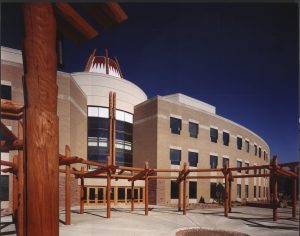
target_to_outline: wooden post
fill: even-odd
[[[274,156],[272,161],[272,165],[273,183],[273,216],[273,221],[277,221],[278,219],[278,179],[276,171],[277,165],[277,158],[278,157]]]
[[[109,148],[108,165],[112,165],[113,163],[113,97],[112,92],[109,92]]]
[[[13,215],[14,221],[17,221],[18,219],[18,188],[18,178],[17,174],[13,174]],[[18,159],[17,155],[14,155],[13,158],[13,162],[17,167],[18,165]]]
[[[107,211],[107,218],[110,218],[111,212],[111,195],[110,197],[111,189],[111,175],[110,171],[108,171],[107,176],[107,182],[106,195]]]
[[[145,177],[145,215],[148,215],[148,177],[149,163],[147,162],[145,162],[145,172],[146,170]]]
[[[228,212],[231,213],[232,211],[232,196],[231,198],[232,194],[231,196],[232,190],[232,181],[230,178],[229,183],[229,193],[228,200],[229,204],[228,208],[229,206]]]
[[[187,187],[187,180],[185,175],[183,181],[183,215],[186,215],[186,203],[187,193],[186,195]],[[185,161],[184,166],[184,176],[185,174],[187,170],[187,164]]]
[[[112,112],[113,110],[112,125],[112,165],[116,165],[116,152],[115,148],[116,140],[116,94],[117,93],[113,92],[113,107]]]
[[[57,67],[56,44],[56,23],[52,3],[23,3],[25,37],[24,41],[25,51],[25,79],[27,99],[26,110],[26,124],[25,129],[30,132],[25,132],[26,140],[26,175],[27,201],[27,218],[26,223],[27,235],[37,235],[50,236],[59,235],[59,172],[58,127],[57,104]]]
[[[18,153],[18,220],[17,235],[20,236],[24,236],[25,234],[25,229],[24,225],[25,221],[25,216],[26,216],[24,207],[25,203],[25,190],[24,163],[24,157],[23,153],[24,147],[24,142],[23,143],[23,150],[19,150]],[[23,125],[20,120],[18,123],[18,139],[24,141],[24,137]],[[23,121],[24,123],[24,118]]]
[[[297,195],[297,178],[294,177],[293,180],[293,195],[292,208],[293,206],[292,211],[292,215],[293,219],[296,219],[296,211]],[[295,166],[294,168],[294,172],[297,173],[297,171],[295,170],[297,170]]]
[[[71,223],[71,173],[70,164],[66,164],[65,186],[65,223],[66,225],[70,225]],[[66,158],[72,157],[71,156],[71,151],[69,146],[67,144],[65,147],[65,154]]]
[[[83,214],[84,212],[84,178],[82,177],[79,179],[81,180],[80,193],[80,214]],[[82,165],[81,169],[82,175],[84,172],[84,168]]]
[[[225,194],[224,209],[224,214],[227,218],[228,216],[228,210],[229,206],[228,206],[229,190],[229,180],[228,167],[228,163],[226,160],[225,164],[225,168],[224,172],[225,178]]]
[[[132,181],[131,184],[131,211],[135,210],[134,209],[134,181]]]
[[[179,181],[178,184],[178,211],[181,211],[181,181]]]

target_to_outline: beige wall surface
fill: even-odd
[[[161,168],[171,168],[171,163],[169,158],[170,148],[181,149],[181,169],[184,162],[188,162],[188,152],[193,151],[198,153],[198,168],[210,168],[210,154],[218,155],[218,168],[222,168],[222,159],[224,155],[229,158],[229,167],[236,167],[237,160],[241,160],[244,167],[246,161],[251,165],[260,165],[268,163],[269,159],[264,161],[263,154],[265,150],[270,157],[270,150],[266,142],[251,131],[235,123],[224,118],[209,112],[196,110],[186,105],[168,101],[162,97],[159,96],[135,107],[135,114],[133,152],[134,163],[142,163],[146,160],[150,162],[150,166]],[[257,197],[258,195],[258,186],[268,186],[268,181],[261,177],[255,178],[235,179],[232,185],[232,196],[233,200],[241,200],[246,197],[244,194],[245,184],[249,184],[249,196],[248,200],[253,200],[253,189],[254,181],[257,186]],[[194,202],[198,201],[202,195],[206,202],[213,201],[210,198],[210,182],[218,182],[223,183],[222,179],[192,180],[190,181],[197,181],[197,198],[189,201]],[[166,204],[178,202],[170,199],[170,180],[163,180],[156,188],[156,196],[158,204]],[[182,127],[180,135],[172,134],[170,128],[170,116],[181,118],[182,122]],[[195,122],[199,124],[199,131],[197,139],[189,136],[189,121]],[[216,144],[210,141],[210,127],[218,128],[218,140]],[[229,146],[223,145],[223,130],[230,132],[230,139]],[[262,149],[262,157],[254,156],[254,143]],[[236,194],[236,188],[237,184],[242,184],[242,194],[241,199],[237,199]],[[237,136],[241,136],[243,141],[242,151],[237,149]],[[245,139],[249,140],[250,144],[250,150],[248,154],[245,149]],[[208,172],[193,175],[222,175],[222,173]],[[172,175],[169,173],[163,173],[160,175]],[[263,196],[263,190],[261,190],[261,196]],[[164,198],[161,197],[163,192]],[[242,174],[246,173],[242,170]]]

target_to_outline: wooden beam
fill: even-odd
[[[295,167],[299,166],[299,162],[289,162],[287,163],[283,163],[277,164],[281,167],[294,167],[297,166]]]
[[[77,43],[81,43],[87,40],[93,39],[94,37],[98,36],[98,32],[79,14],[67,3],[66,3],[59,2],[55,3],[55,8],[56,16],[58,24],[58,28],[75,42]]]
[[[229,191],[229,181],[228,164],[228,160],[227,162],[226,160],[224,169],[225,185],[225,192],[224,209],[224,214],[227,218],[228,217],[229,203],[228,205]]]
[[[81,183],[80,188],[80,214],[83,214],[84,212],[84,177],[82,177],[80,179]],[[81,170],[82,176],[83,176],[84,171],[84,167],[82,165]]]
[[[22,117],[22,113],[18,114],[11,113],[9,112],[5,112],[1,111],[1,119],[16,120],[20,120]]]
[[[269,174],[251,174],[253,175],[249,174],[245,174],[247,175],[233,175],[233,178],[244,178],[259,177],[268,177],[271,175]]]
[[[174,179],[178,181],[178,177],[174,176],[148,176],[148,179]]]
[[[187,177],[188,176],[184,175],[183,182],[183,215],[186,215],[186,208],[187,192]],[[187,172],[187,164],[185,161],[183,169],[184,173]]]
[[[224,169],[222,168],[216,168],[214,169],[189,169],[189,172],[214,172],[221,171]]]
[[[181,181],[178,181],[178,211],[181,211]],[[179,179],[180,176],[180,172],[178,177]]]
[[[57,99],[58,87],[57,89],[57,82],[56,29],[56,23],[53,11],[52,3],[24,3],[23,6],[25,40],[24,38],[25,52],[25,84],[27,92],[26,117],[25,133],[26,137],[26,185],[28,194],[26,199],[27,205],[26,235],[39,235],[48,236],[59,235],[59,190],[58,132]]]
[[[95,48],[89,58],[87,63],[85,67],[85,72],[88,72],[90,67],[91,67],[91,65],[95,56],[95,54],[97,50],[96,48]]]
[[[71,223],[71,171],[70,164],[67,164],[65,168],[66,168],[65,183],[65,213],[66,211],[65,218],[65,223],[66,225],[70,225]],[[71,151],[69,146],[67,144],[65,147],[65,154],[66,158],[69,158],[71,155]]]
[[[135,210],[134,209],[134,181],[132,181],[131,184],[131,211]]]
[[[13,133],[12,131],[8,129],[4,123],[3,124],[1,120],[0,131],[0,132],[4,140],[9,141],[13,141],[17,139],[17,138]]]
[[[6,161],[0,160],[0,164],[5,166],[14,167],[12,168],[17,168],[17,163]]]
[[[108,155],[109,155],[108,161],[108,165],[112,165],[113,163],[113,144],[114,146],[113,139],[113,96],[111,90],[109,93],[109,148],[108,152],[109,151]]]
[[[224,179],[224,176],[220,176],[222,175],[218,176],[188,176],[187,179]]]
[[[232,167],[228,168],[232,171],[245,170],[250,170],[265,169],[269,169],[270,167],[270,165],[262,165],[258,166],[251,166],[245,167],[247,166],[241,167]]]
[[[23,140],[18,139],[11,141],[1,140],[0,143],[0,151],[3,152],[8,152],[14,150],[19,150],[23,149]]]
[[[113,125],[112,128],[112,161],[113,165],[116,165],[116,147],[115,149],[116,141],[116,94],[117,93],[113,92],[113,110],[112,108],[113,113],[112,124]]]
[[[229,188],[228,192],[229,190],[228,203],[228,212],[231,213],[232,211],[232,194],[231,196],[232,190],[232,179],[229,178],[228,181],[229,179]]]
[[[23,108],[24,108],[22,104],[21,103],[10,100],[5,99],[1,99],[1,112],[5,112],[19,115],[19,113],[23,112]]]
[[[111,172],[115,171],[117,167],[115,166],[108,166],[106,167],[100,168],[93,171],[89,171],[84,174],[83,176],[84,178],[88,178],[98,175],[102,173],[107,173],[105,172],[111,171]]]

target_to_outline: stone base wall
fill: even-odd
[[[78,180],[74,178],[76,177],[71,176],[71,207],[78,206],[79,206],[80,194],[80,187],[78,184]],[[65,176],[60,176],[59,179],[59,207],[61,210],[65,208]]]

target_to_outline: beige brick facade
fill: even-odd
[[[222,168],[222,160],[223,156],[229,157],[229,167],[237,167],[237,160],[241,159],[243,167],[247,161],[251,166],[265,164],[269,162],[270,151],[269,147],[265,141],[251,131],[242,126],[211,112],[195,108],[189,105],[168,100],[163,97],[159,96],[140,104],[135,107],[134,118],[133,139],[133,166],[143,166],[144,161],[149,161],[150,168],[180,168],[177,166],[171,166],[170,157],[170,148],[181,150],[181,159],[180,166],[182,169],[184,161],[188,163],[188,150],[198,152],[198,168],[210,168],[210,154],[218,155],[218,168]],[[235,179],[232,185],[232,199],[242,201],[245,197],[245,184],[249,185],[249,196],[246,200],[266,199],[266,194],[264,195],[263,187],[268,187],[268,180],[258,176],[257,178]],[[156,184],[151,182],[150,191],[150,203],[163,204],[177,203],[177,200],[170,200],[170,180],[159,180]],[[210,193],[210,182],[219,182],[223,183],[223,179],[198,179],[193,181],[197,181],[197,199],[190,199],[190,202],[198,202],[201,196],[205,198],[205,202],[211,202]],[[170,124],[170,116],[180,118],[182,122],[182,127],[180,135],[171,133]],[[196,122],[200,125],[197,139],[189,136],[189,121]],[[210,127],[218,128],[218,138],[217,143],[211,142],[210,135]],[[229,146],[223,145],[223,130],[230,132],[230,139]],[[261,147],[262,153],[261,157],[254,155],[254,143],[259,147]],[[237,198],[236,189],[237,184],[241,184],[242,192],[240,200]],[[237,136],[242,137],[242,150],[237,150]],[[250,144],[249,154],[245,149],[245,139],[249,140]],[[257,198],[253,199],[254,181],[257,188]],[[200,175],[223,175],[220,173],[199,173]],[[267,153],[268,158],[264,161],[263,150]],[[261,186],[261,197],[258,199],[259,191],[259,186]],[[172,175],[169,173],[158,173],[162,175]],[[254,173],[251,170],[249,174]],[[242,170],[242,174],[246,173]]]

